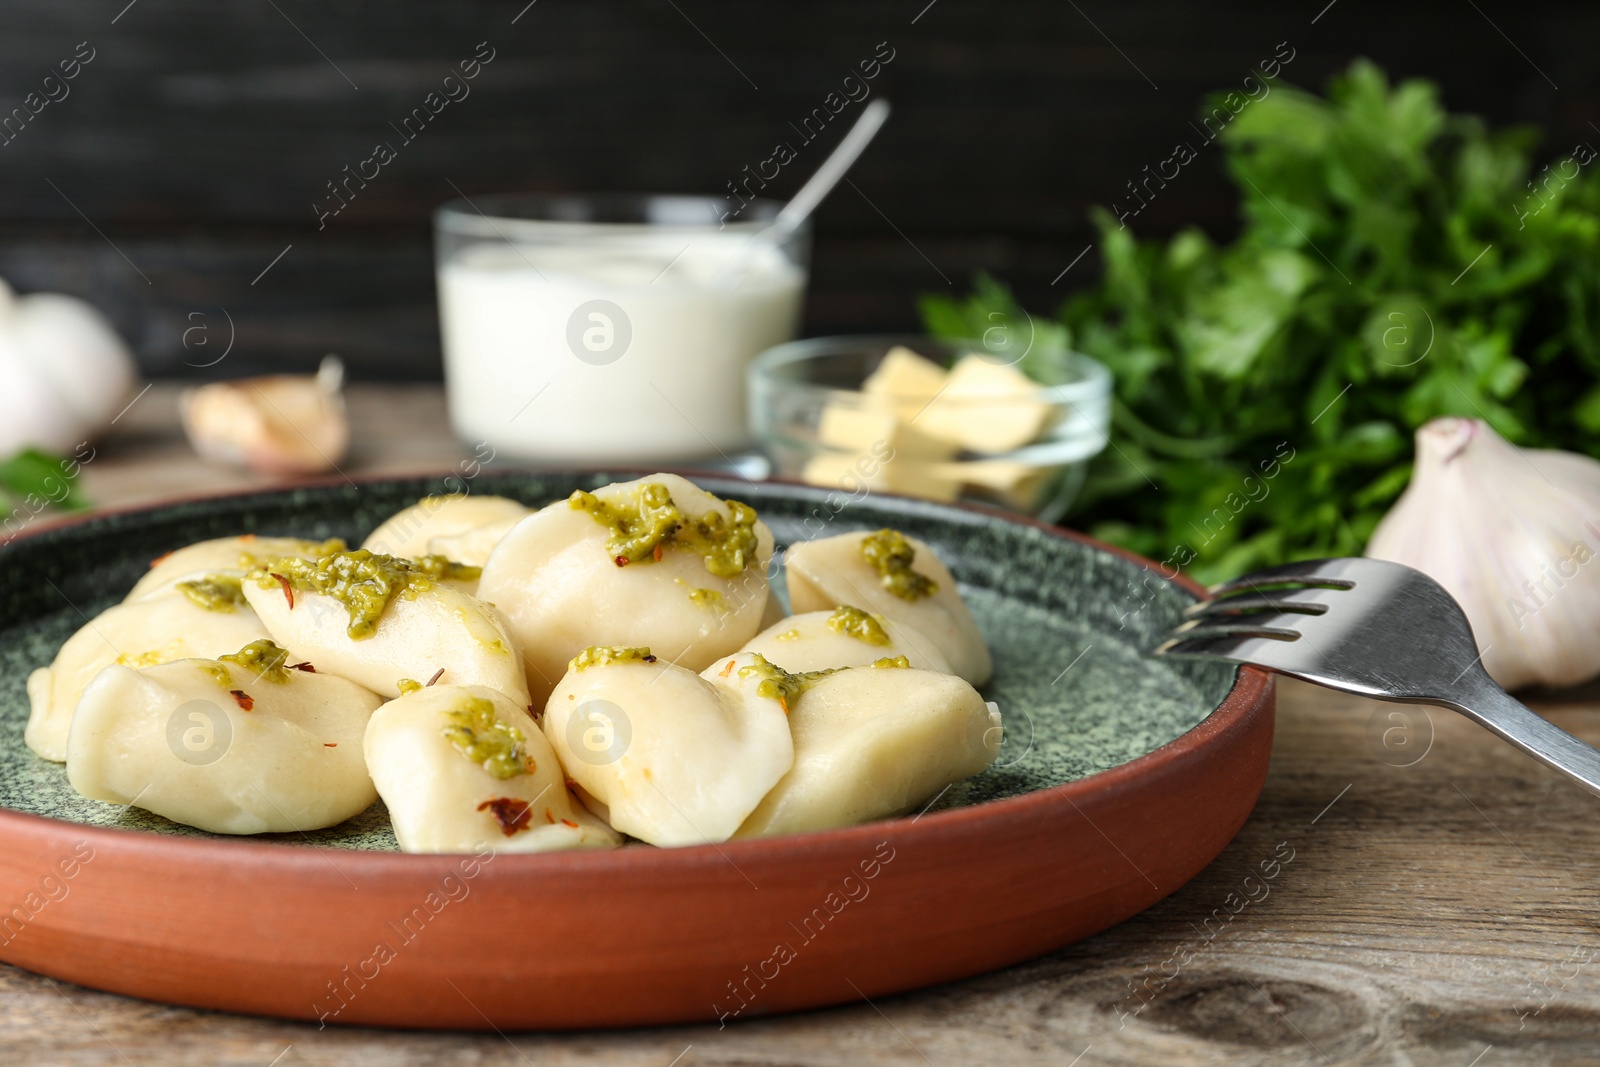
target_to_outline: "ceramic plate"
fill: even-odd
[[[1006,742],[993,768],[946,791],[920,813],[843,830],[687,848],[531,855],[427,856],[399,854],[381,804],[338,827],[302,834],[226,839],[74,794],[60,765],[36,759],[23,743],[26,677],[95,613],[120,600],[156,555],[197,540],[246,532],[359,540],[382,519],[420,497],[459,488],[459,479],[387,480],[202,500],[92,518],[19,540],[0,553],[0,895],[0,959],[88,986],[182,1004],[342,1023],[459,1028],[569,1028],[737,1018],[854,1000],[975,974],[1057,948],[1135,914],[1190,879],[1226,845],[1249,814],[1263,782],[1272,734],[1272,682],[1255,670],[1145,656],[1194,595],[1144,562],[1069,533],[984,511],[873,495],[859,502],[813,488],[696,477],[708,490],[753,504],[783,544],[849,530],[893,526],[931,543],[956,574],[995,655],[995,678],[983,691],[1005,714]],[[481,474],[470,490],[540,504],[636,474]]]

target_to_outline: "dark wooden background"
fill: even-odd
[[[1495,0],[1182,3],[928,0],[735,3],[728,0],[536,0],[276,0],[10,0],[0,6],[0,114],[8,113],[85,39],[97,52],[61,102],[50,104],[0,151],[0,274],[20,290],[56,289],[87,296],[109,312],[153,375],[226,374],[310,364],[337,350],[361,377],[424,378],[438,374],[429,212],[454,191],[651,190],[714,193],[760,159],[884,40],[896,53],[871,87],[897,105],[889,127],[819,216],[807,334],[911,326],[917,292],[963,286],[985,268],[1012,280],[1032,307],[1048,308],[1098,270],[1094,252],[1053,283],[1088,243],[1087,206],[1110,201],[1185,134],[1203,92],[1234,87],[1283,40],[1297,52],[1288,79],[1317,88],[1355,55],[1371,56],[1397,76],[1424,75],[1439,81],[1452,108],[1543,127],[1549,156],[1600,132],[1600,68],[1593,60],[1600,5]],[[312,204],[344,167],[359,160],[484,40],[496,59],[348,208],[319,232]],[[1222,235],[1231,229],[1235,203],[1213,157],[1188,168],[1136,223],[1155,234],[1192,221]],[[860,108],[853,107],[773,183],[773,193],[790,194]],[[203,371],[229,334],[224,307],[237,337],[229,359]]]

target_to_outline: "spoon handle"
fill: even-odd
[[[868,104],[855,124],[821,166],[776,216],[773,223],[762,235],[769,240],[781,241],[806,218],[844,176],[880,129],[890,113],[890,106],[886,100],[879,98]]]

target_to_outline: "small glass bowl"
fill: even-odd
[[[900,397],[862,391],[862,385],[893,348],[902,346],[947,367],[971,353],[1001,365],[1016,362],[986,353],[983,343],[916,336],[869,335],[805,339],[766,349],[749,368],[748,385],[752,427],[779,474],[846,492],[881,491],[940,500],[964,499],[1009,508],[1053,523],[1064,516],[1083,484],[1089,459],[1106,447],[1110,423],[1111,375],[1103,365],[1081,354],[1067,353],[1070,380],[1058,385],[1036,385],[1028,395]],[[992,452],[941,444],[950,425],[991,427],[1003,439],[1009,426],[1039,425],[1040,430],[1018,446]]]

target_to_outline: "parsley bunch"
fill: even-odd
[[[1593,148],[1583,142],[1535,171],[1529,130],[1490,130],[1477,118],[1446,114],[1433,84],[1416,79],[1394,86],[1364,59],[1332,81],[1326,99],[1281,84],[1240,112],[1218,140],[1241,197],[1242,233],[1222,246],[1192,228],[1163,241],[1141,241],[1101,209],[1093,212],[1105,269],[1099,286],[1075,296],[1045,328],[1108,366],[1116,377],[1112,444],[1095,462],[1073,519],[1095,535],[1183,568],[1203,582],[1294,559],[1357,553],[1409,479],[1413,430],[1435,416],[1481,417],[1515,443],[1593,453],[1600,447],[1600,186]],[[1021,322],[1024,316],[1005,287],[985,277],[966,300],[926,296],[920,304],[929,330],[945,336],[979,336],[997,321]],[[1051,366],[1023,367],[1048,383]]]

